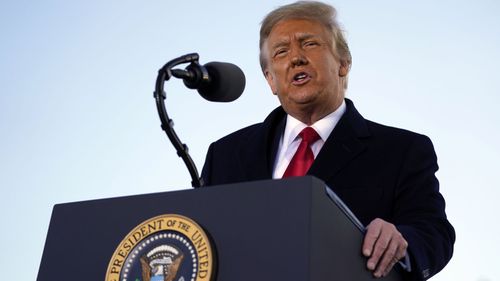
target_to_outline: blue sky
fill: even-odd
[[[203,166],[206,149],[211,142],[239,128],[262,120],[279,103],[268,88],[258,65],[258,33],[260,21],[267,12],[286,1],[145,1],[61,1],[5,0],[0,2],[0,150],[1,226],[0,239],[4,248],[0,260],[4,279],[19,280],[35,280],[53,205],[57,203],[190,188],[189,174],[161,130],[152,93],[157,71],[167,60],[191,52],[199,52],[201,62],[226,61],[239,65],[246,74],[247,84],[243,97],[232,103],[222,104],[206,102],[194,91],[185,89],[179,80],[166,83],[167,107],[181,139],[189,145],[191,154],[199,169]],[[457,232],[455,255],[448,267],[432,280],[494,280],[498,258],[500,229],[497,222],[499,189],[498,171],[500,154],[500,113],[496,110],[500,103],[500,82],[496,71],[500,61],[500,4],[496,1],[353,1],[340,0],[329,2],[337,7],[340,19],[346,31],[353,58],[347,95],[367,119],[423,133],[433,140],[441,168],[438,175],[447,204],[447,213]]]

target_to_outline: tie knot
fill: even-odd
[[[302,141],[308,143],[309,145],[314,143],[315,142],[320,139],[320,137],[316,131],[311,127],[305,127],[299,134],[299,135],[302,139]]]

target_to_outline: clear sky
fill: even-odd
[[[205,101],[196,92],[185,89],[178,80],[166,83],[167,107],[181,139],[189,145],[192,157],[201,171],[207,146],[213,141],[239,128],[262,120],[278,103],[268,88],[258,65],[258,28],[263,16],[273,8],[289,2],[283,1],[130,1],[1,0],[0,5],[0,184],[1,191],[0,230],[2,280],[34,280],[37,274],[53,205],[57,203],[190,188],[190,176],[161,129],[152,93],[158,69],[170,59],[191,52],[199,52],[202,64],[211,61],[227,61],[239,65],[246,74],[247,86],[242,97],[233,103],[219,104]],[[353,57],[348,94],[365,118],[425,134],[433,140],[441,169],[438,173],[442,191],[447,201],[447,213],[457,232],[455,254],[449,265],[432,280],[497,281],[500,228],[498,222],[500,135],[500,80],[496,71],[500,61],[500,6],[497,0],[444,1],[368,1],[338,0],[330,3],[337,7],[340,20],[345,28]]]

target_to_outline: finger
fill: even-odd
[[[392,238],[392,236],[396,228],[391,224],[380,219],[380,234],[377,240],[373,246],[372,252],[370,258],[368,259],[367,266],[369,270],[374,270],[387,249]]]
[[[381,223],[376,220],[373,220],[367,227],[367,231],[365,235],[363,245],[362,247],[363,251],[363,255],[367,257],[370,257],[373,251],[373,248],[381,232]]]
[[[389,273],[395,265],[397,263],[406,256],[406,252],[408,245],[407,241],[404,238],[396,229],[396,233],[394,235],[392,241],[391,239],[391,244],[397,245],[396,250],[393,257],[388,264],[384,270],[383,268],[382,276],[385,276],[389,274]],[[389,250],[385,253],[388,254]],[[393,246],[389,246],[389,248],[391,247]]]
[[[380,234],[373,248],[372,254],[368,260],[367,265],[368,269],[373,270],[377,267],[377,265],[389,246],[389,244],[391,240],[392,235],[392,231],[386,226],[385,225],[382,229]]]
[[[384,275],[391,270],[395,263],[399,260],[396,255],[397,254],[399,245],[397,241],[394,241],[397,239],[391,239],[388,246],[380,260],[378,264],[377,269],[374,274],[375,277],[380,277]]]
[[[383,277],[387,276],[395,265],[395,264],[399,262],[399,259],[395,258],[394,257],[386,269],[387,270],[382,273],[382,277]]]
[[[397,254],[398,260],[399,260],[403,259],[407,254],[408,243],[401,234],[400,236],[401,242],[400,241]]]

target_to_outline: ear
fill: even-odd
[[[273,94],[276,95],[277,95],[277,89],[275,81],[273,75],[266,69],[264,73],[266,79],[271,89]]]
[[[347,76],[349,69],[347,65],[343,64],[342,63],[339,69],[339,75],[340,77],[344,77]]]

